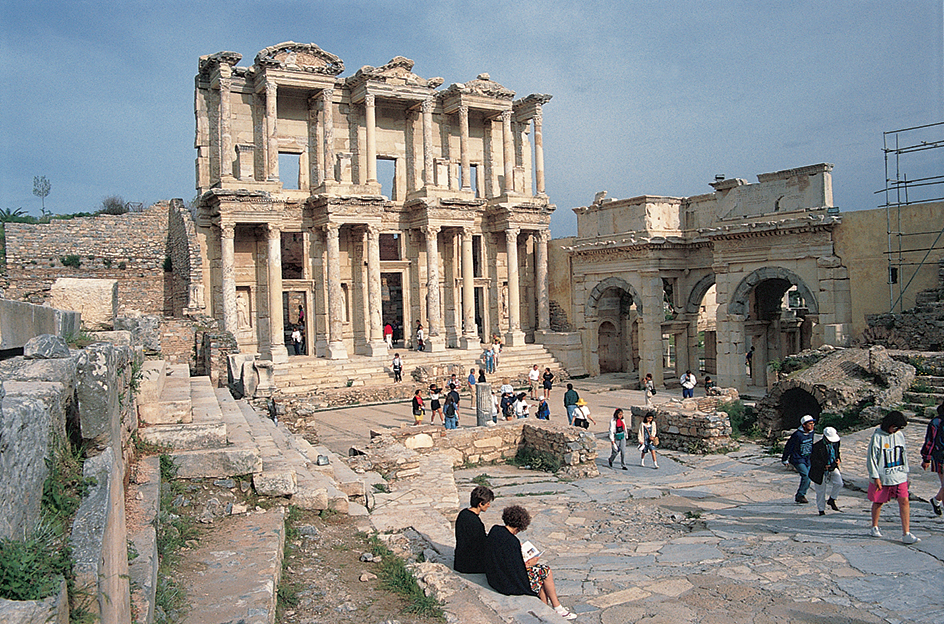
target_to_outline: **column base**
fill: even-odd
[[[459,348],[465,350],[474,350],[476,351],[480,349],[482,345],[478,336],[462,336],[459,341]]]
[[[525,333],[519,330],[511,331],[506,333],[504,338],[506,346],[521,346],[525,345]]]
[[[318,339],[315,344],[315,353],[316,357],[326,357],[328,350],[328,345],[327,341],[323,339]]]
[[[388,347],[385,341],[372,341],[367,344],[365,349],[366,355],[373,357],[374,356],[386,356],[388,353]]]
[[[333,360],[348,359],[348,354],[345,346],[343,342],[329,342],[327,346],[327,358]]]
[[[268,357],[264,358],[276,363],[281,363],[286,362],[289,360],[287,349],[284,345],[276,345],[275,347],[271,347],[265,351],[263,355]]]
[[[435,353],[446,352],[447,346],[443,336],[428,337],[424,342],[426,351]]]

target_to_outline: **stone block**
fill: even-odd
[[[88,332],[91,337],[97,341],[108,342],[115,345],[132,347],[134,345],[131,332],[127,331],[111,330],[113,331],[94,331]]]
[[[428,434],[422,433],[407,438],[403,440],[403,445],[409,449],[432,448],[434,445],[433,437]]]
[[[23,348],[28,340],[38,335],[47,334],[66,336],[78,333],[81,321],[79,312],[60,310],[50,307],[37,305],[4,299],[0,299],[0,350]]]
[[[157,353],[161,351],[161,338],[160,333],[161,317],[157,315],[143,315],[139,316],[116,317],[114,321],[114,329],[127,331],[131,333],[132,343],[137,346],[142,346],[147,351]]]
[[[70,278],[58,278],[51,287],[49,298],[50,305],[55,308],[80,312],[83,327],[88,330],[110,330],[114,328],[114,321],[118,307],[118,280]]]
[[[219,448],[225,446],[227,441],[225,423],[211,423],[167,424],[138,428],[138,435],[145,441],[179,450],[192,450],[208,448]]]
[[[170,454],[178,468],[177,476],[183,478],[222,478],[255,473],[260,473],[263,469],[261,457],[257,448],[226,447],[215,449],[201,449],[174,453]]]
[[[65,579],[63,579],[58,593],[43,600],[19,601],[8,600],[0,598],[0,622],[7,624],[69,624],[69,610],[67,586]]]
[[[87,347],[81,351],[76,359],[76,393],[78,398],[80,426],[82,438],[92,444],[93,448],[102,449],[109,445],[119,448],[121,444],[120,429],[120,396],[124,389],[119,381],[119,373],[130,367],[132,362],[132,350],[126,347],[119,347],[106,343],[96,343]]]
[[[148,360],[143,363],[141,370],[141,377],[137,399],[139,409],[142,404],[149,404],[158,401],[164,386],[166,373],[166,362],[162,360]]]
[[[0,538],[21,538],[35,527],[40,517],[40,506],[44,482],[48,473],[44,459],[50,451],[50,416],[38,398],[9,395],[0,400],[0,440],[3,460],[0,464]]]
[[[264,469],[263,472],[253,475],[253,487],[259,495],[268,496],[289,496],[295,494],[297,489],[297,475],[294,469],[286,468],[281,468],[270,470]]]
[[[62,337],[51,334],[43,334],[32,338],[24,345],[24,358],[29,359],[58,359],[71,357],[68,345]]]

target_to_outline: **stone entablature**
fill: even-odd
[[[674,365],[673,378],[689,370],[711,373],[717,383],[741,389],[766,383],[763,363],[814,345],[845,342],[849,336],[851,305],[848,271],[835,251],[834,232],[842,223],[832,201],[831,165],[825,163],[759,175],[757,183],[719,179],[711,185],[716,192],[687,198],[643,195],[621,200],[608,199],[605,192],[597,193],[591,206],[576,208],[579,235],[563,245],[572,275],[572,292],[560,299],[572,301],[567,315],[579,331],[584,348],[582,368],[588,373],[625,372],[652,373],[657,387],[663,385],[663,370]],[[755,349],[754,361],[762,364],[747,371],[744,357],[752,345]]]
[[[521,447],[526,446],[536,451],[543,451],[560,460],[562,466],[557,474],[575,478],[588,478],[600,475],[595,463],[597,455],[596,441],[592,435],[583,430],[565,425],[537,424],[516,420],[502,422],[486,427],[465,427],[450,431],[434,426],[414,426],[381,433],[372,432],[370,447],[366,450],[374,469],[389,479],[401,479],[415,475],[419,466],[417,455],[432,452],[444,453],[451,458],[455,466],[501,462],[515,457]]]
[[[426,79],[414,73],[412,60],[399,56],[379,67],[367,66],[342,79],[343,60],[313,45],[287,42],[260,51],[251,68],[236,67],[242,55],[224,52],[200,58],[195,97],[198,198],[195,219],[207,268],[203,281],[206,309],[237,337],[240,347],[277,361],[287,358],[286,339],[292,325],[303,325],[307,353],[334,359],[386,353],[382,327],[393,320],[404,329],[404,347],[412,346],[416,323],[422,323],[430,349],[475,349],[498,333],[511,346],[550,328],[547,287],[547,243],[552,206],[545,192],[542,108],[552,97],[539,93],[515,100],[515,93],[484,74],[441,90],[442,78]],[[279,170],[280,157],[298,159],[297,179],[287,180]],[[392,186],[387,187],[378,180],[378,161],[393,162]],[[381,238],[395,239],[397,253],[380,257]],[[307,312],[299,323],[297,307]]]

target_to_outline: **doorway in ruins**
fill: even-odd
[[[403,332],[403,281],[401,272],[387,272],[381,274],[382,316],[383,325],[390,324],[393,328],[393,341],[395,346],[402,346],[404,337]]]
[[[793,388],[786,391],[781,395],[777,408],[780,418],[779,430],[790,430],[798,428],[800,420],[804,415],[810,415],[818,421],[822,409],[816,399],[808,392],[801,388]]]
[[[601,374],[613,372],[621,372],[623,369],[622,354],[623,350],[621,333],[611,321],[603,321],[599,328],[599,350],[598,348],[600,370]]]
[[[636,349],[637,342],[634,338],[636,317],[636,307],[631,293],[621,287],[612,287],[604,290],[596,301],[596,309],[599,320],[597,332],[597,353],[600,373],[617,372],[632,372],[636,370],[639,359]]]
[[[283,320],[284,342],[289,355],[308,355],[310,351],[308,343],[309,333],[307,329],[308,304],[306,291],[294,290],[290,291],[283,291]],[[302,339],[297,354],[292,336],[296,327],[301,334]]]
[[[800,352],[811,347],[813,320],[808,303],[802,289],[788,279],[782,278],[772,278],[760,281],[755,285],[749,296],[748,318],[745,322],[746,349],[755,348],[752,365],[747,371],[750,385],[767,386],[766,364]]]

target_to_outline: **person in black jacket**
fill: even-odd
[[[468,573],[485,573],[486,530],[479,514],[488,510],[494,498],[494,493],[488,488],[484,486],[478,486],[471,491],[469,508],[461,510],[457,517],[455,525],[455,536],[456,540],[454,564],[454,568],[457,572]]]
[[[813,430],[815,426],[815,421],[813,417],[807,414],[800,419],[800,426],[791,436],[785,445],[781,461],[785,467],[788,463],[792,465],[800,476],[800,481],[798,489],[795,495],[795,502],[804,504],[809,502],[806,496],[810,483],[809,473],[810,465],[810,459],[814,438]]]
[[[835,428],[831,427],[826,427],[823,432],[823,437],[817,442],[813,444],[810,460],[809,478],[815,484],[816,498],[819,515],[825,515],[825,510],[827,503],[833,511],[840,511],[836,502],[839,493],[843,487],[843,480],[839,468],[841,463],[840,448],[840,438]],[[828,500],[826,496],[827,486],[831,486]]]
[[[525,561],[517,534],[527,529],[531,520],[530,513],[523,507],[515,505],[504,508],[502,515],[504,525],[494,525],[487,535],[485,564],[487,581],[494,590],[505,595],[525,595],[536,596],[553,607],[557,613],[566,619],[575,619],[577,616],[562,605],[557,597],[552,573],[549,566],[537,562],[537,556]]]

